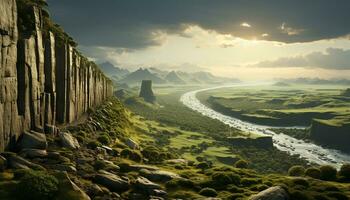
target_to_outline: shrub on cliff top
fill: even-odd
[[[204,188],[198,193],[201,195],[208,197],[216,197],[217,195],[217,191],[215,189],[211,188]]]
[[[237,168],[244,168],[244,169],[248,168],[248,162],[244,160],[237,160],[239,161],[235,162],[234,166]]]
[[[97,139],[99,142],[105,145],[108,145],[110,143],[110,139],[108,135],[104,134],[100,135]]]
[[[126,148],[127,149],[123,149],[120,154],[121,157],[126,158],[127,158],[134,161],[139,162],[142,160],[142,156],[140,152]]]
[[[324,165],[326,166],[322,166],[320,167],[321,175],[321,179],[324,180],[330,181],[332,180],[336,180],[337,171],[334,167],[329,165]]]
[[[344,164],[343,164],[339,172],[339,176],[343,177],[346,181],[350,181],[350,164],[348,163]]]
[[[288,171],[288,175],[291,176],[304,176],[305,172],[305,168],[303,166],[295,165],[297,166],[292,166]]]
[[[33,200],[37,200],[39,199],[44,200],[48,200],[53,199],[53,198],[56,194],[58,190],[58,181],[54,176],[50,175],[45,172],[41,171],[36,171],[28,170],[20,179],[20,181],[17,188],[16,187],[17,194],[19,199]]]
[[[320,169],[313,167],[309,167],[311,168],[307,168],[305,172],[305,175],[315,179],[320,179],[321,175],[321,173]]]
[[[233,184],[238,185],[240,182],[240,176],[232,172],[214,172],[211,177],[214,184],[218,186],[222,186],[230,184]]]
[[[91,141],[87,144],[87,147],[91,149],[95,149],[100,146],[101,146],[101,143],[97,141],[93,141],[95,140]]]

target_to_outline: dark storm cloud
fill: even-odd
[[[247,66],[249,67],[264,67],[268,68],[293,67],[317,68],[337,70],[350,70],[350,50],[347,50],[335,48],[329,48],[324,52],[314,52],[303,56],[289,57],[285,57],[281,58],[271,61],[265,61],[252,65]]]
[[[344,0],[241,0],[49,0],[50,9],[55,21],[60,24],[82,44],[88,46],[106,46],[136,49],[160,44],[162,40],[158,38],[157,31],[163,31],[169,33],[181,33],[186,24],[198,25],[202,28],[249,39],[255,37],[262,37],[264,33],[264,39],[285,42],[304,42],[341,37],[350,33],[350,0]],[[248,23],[252,27],[244,27],[240,25],[244,22]]]

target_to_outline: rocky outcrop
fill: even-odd
[[[350,124],[348,123],[338,123],[334,122],[331,120],[324,120],[314,119],[312,122],[310,129],[310,138],[320,144],[347,152],[350,152],[350,148],[349,144],[350,138]]]
[[[143,80],[141,86],[141,88],[139,96],[143,98],[146,101],[151,103],[155,102],[156,98],[152,90],[152,81],[150,80]]]
[[[18,16],[16,0],[0,0],[0,47],[0,152],[6,149],[14,147],[18,139],[24,131],[32,130],[43,133],[50,134],[57,134],[58,132],[56,125],[74,122],[89,109],[98,105],[109,96],[113,95],[113,87],[111,82],[97,67],[94,63],[89,61],[84,57],[72,46],[45,28],[42,12],[40,8],[34,6],[25,15],[31,17],[33,27],[31,31],[24,33],[19,32],[17,21]]]
[[[289,198],[288,194],[287,193],[283,188],[279,186],[275,186],[267,189],[249,198],[249,200],[288,200]]]

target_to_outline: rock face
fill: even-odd
[[[347,123],[342,124],[330,123],[326,120],[313,119],[311,124],[310,131],[310,137],[315,141],[321,144],[323,144],[331,147],[337,149],[347,152],[350,152],[350,147],[348,143],[350,139],[350,124],[345,124]]]
[[[250,200],[288,200],[289,198],[288,194],[287,193],[283,188],[279,186],[275,186],[267,189],[261,192],[256,195],[253,195],[253,196],[248,199]]]
[[[96,65],[82,56],[71,46],[51,32],[45,31],[41,9],[37,7],[33,7],[25,14],[32,17],[33,29],[31,33],[19,34],[17,23],[18,14],[16,0],[1,0],[0,3],[0,152],[6,149],[14,147],[21,134],[25,131],[34,130],[37,132],[44,132],[48,134],[57,134],[56,124],[70,123],[76,120],[85,112],[89,109],[98,105],[113,93],[113,87],[111,81],[100,72]]]
[[[152,81],[150,80],[143,80],[141,86],[141,88],[139,96],[143,98],[146,101],[151,103],[155,102],[156,99],[152,90]]]

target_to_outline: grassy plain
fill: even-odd
[[[234,146],[227,142],[227,137],[235,137],[251,135],[253,139],[255,134],[248,134],[236,129],[230,127],[216,120],[204,116],[191,110],[178,101],[180,97],[184,92],[195,88],[190,88],[186,90],[178,88],[153,88],[157,98],[157,105],[146,104],[140,99],[132,101],[132,103],[125,105],[135,114],[133,122],[145,134],[137,136],[146,140],[141,142],[157,144],[169,150],[190,161],[197,161],[203,159],[216,166],[232,166],[234,162],[240,159],[247,160],[252,168],[260,172],[269,173],[273,172],[286,173],[289,167],[297,164],[306,166],[307,162],[301,159],[297,156],[291,156],[274,148],[268,149],[259,148],[252,146],[243,147]]]
[[[319,119],[328,124],[340,126],[350,123],[350,97],[341,94],[345,90],[345,86],[330,86],[304,85],[278,86],[268,86],[229,88],[203,92],[198,95],[201,101],[215,109],[230,115],[258,124],[280,126],[310,126],[313,119]]]

